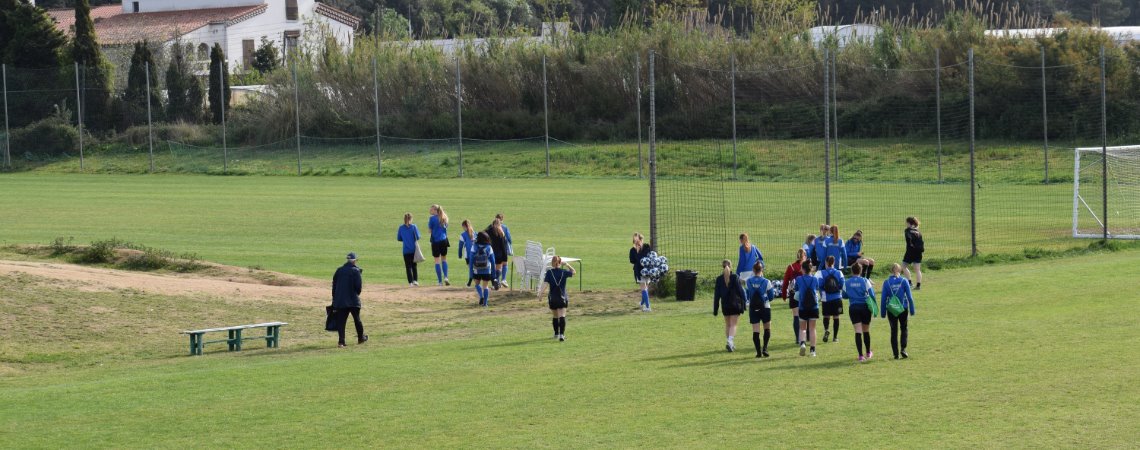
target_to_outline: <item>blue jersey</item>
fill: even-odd
[[[430,242],[441,242],[447,239],[447,225],[442,223],[438,216],[432,215],[429,219]]]
[[[472,269],[474,274],[479,275],[492,275],[496,273],[496,260],[494,252],[490,244],[477,244],[472,257]],[[483,265],[479,265],[480,255],[484,251],[487,259],[487,264]]]
[[[761,276],[754,276],[747,279],[746,283],[746,297],[751,303],[760,302],[767,308],[770,308],[769,304],[773,297],[773,293],[771,287],[771,281]]]
[[[810,275],[801,275],[795,279],[796,298],[799,302],[800,310],[805,312],[811,310],[818,310],[818,305],[821,301],[818,297],[818,293],[820,285],[820,280],[814,276]],[[805,301],[807,295],[809,291],[818,298],[813,306],[809,308]]]
[[[460,244],[458,251],[458,257],[463,259],[465,254],[470,262],[472,258],[475,247],[475,240],[466,230],[460,234],[459,242]]]
[[[838,281],[839,291],[832,293],[824,293],[825,298],[822,300],[828,302],[842,300],[843,294],[842,295],[845,280],[842,272],[834,268],[827,268],[818,272],[819,276],[819,286],[818,290],[823,291],[824,284],[829,277],[833,277]]]
[[[816,238],[812,245],[811,251],[809,252],[808,257],[812,259],[819,265],[823,265],[826,257],[826,252],[827,244],[830,238],[820,236]]]
[[[850,259],[858,258],[858,256],[861,252],[862,245],[862,241],[857,242],[853,240],[849,240],[844,244],[844,248],[847,257],[850,261]]]
[[[749,275],[752,273],[754,264],[757,262],[763,262],[763,258],[761,253],[756,245],[752,245],[750,250],[746,250],[745,246],[741,245],[739,249],[739,255],[737,267],[737,273],[745,273]]]
[[[868,301],[875,301],[875,293],[870,281],[860,276],[855,276],[846,280],[844,287],[843,296],[849,299],[850,306],[861,305],[866,305]]]
[[[420,234],[418,228],[414,223],[409,225],[399,225],[397,232],[397,241],[403,242],[402,250],[404,254],[414,254],[416,241],[420,240]]]
[[[909,310],[910,315],[915,315],[915,308],[909,281],[904,278],[893,275],[883,282],[880,313],[881,317],[886,317],[887,304],[891,296],[898,296],[902,302],[904,309]]]
[[[829,239],[827,243],[824,257],[820,259],[821,264],[825,264],[828,256],[835,257],[835,269],[842,269],[847,267],[847,253],[844,246],[844,240],[834,237]]]

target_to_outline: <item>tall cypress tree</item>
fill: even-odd
[[[9,68],[16,67],[24,69],[56,68],[62,65],[60,59],[63,50],[67,44],[67,38],[55,25],[46,11],[19,0],[0,0],[0,60],[8,64]]]
[[[124,98],[131,113],[140,116],[133,119],[137,123],[141,120],[145,120],[145,115],[148,104],[148,95],[152,114],[161,118],[162,108],[157,75],[157,70],[154,66],[153,55],[147,42],[135,42],[128,75],[128,80]],[[150,88],[148,92],[148,65],[149,67],[149,83]]]
[[[220,123],[222,119],[223,108],[228,111],[231,98],[228,64],[226,63],[223,51],[219,44],[215,43],[211,51],[210,58],[210,66],[208,84],[208,96],[209,108],[212,120],[216,123]]]
[[[71,51],[72,60],[81,66],[80,82],[83,89],[82,102],[84,120],[86,125],[95,128],[105,128],[109,122],[107,117],[111,88],[111,74],[112,68],[103,55],[96,36],[93,22],[90,15],[90,6],[88,0],[77,0],[75,8],[75,34]]]

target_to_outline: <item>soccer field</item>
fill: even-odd
[[[737,353],[724,353],[721,318],[711,316],[709,297],[690,303],[658,301],[652,314],[636,313],[631,291],[612,291],[582,295],[572,291],[566,343],[551,340],[545,304],[528,297],[493,294],[490,310],[475,309],[473,297],[374,300],[379,287],[366,283],[365,323],[372,338],[366,345],[335,349],[335,337],[321,331],[322,295],[269,301],[225,295],[155,295],[148,288],[100,291],[98,286],[17,274],[0,274],[0,369],[0,448],[114,447],[118,448],[255,447],[579,448],[842,447],[1056,447],[1099,448],[1130,447],[1136,442],[1140,391],[1133,379],[1140,367],[1140,339],[1131,331],[1140,325],[1140,311],[1130,295],[1136,284],[1104,283],[1107,268],[1131,265],[1139,255],[1135,249],[1040,261],[928,273],[912,322],[908,360],[892,361],[885,319],[872,322],[874,360],[856,364],[851,325],[845,319],[838,343],[820,343],[818,358],[799,357],[793,345],[787,309],[776,309],[770,359],[753,359],[746,325],[741,325]],[[254,317],[288,320],[281,349],[227,353],[215,344],[204,357],[187,357],[182,328],[211,322],[215,325]]]
[[[648,186],[645,180],[591,179],[384,179],[349,177],[217,177],[194,175],[137,176],[27,173],[0,176],[0,227],[3,244],[47,244],[57,237],[74,237],[77,245],[112,237],[179,253],[195,253],[205,260],[243,267],[254,267],[307,276],[326,278],[349,250],[359,253],[369,283],[400,284],[404,282],[400,248],[394,234],[404,212],[412,212],[425,234],[429,204],[441,203],[452,219],[451,240],[456,246],[460,220],[470,218],[479,230],[489,224],[496,211],[505,213],[519,253],[525,240],[536,240],[565,256],[583,258],[586,289],[628,287],[631,274],[627,256],[632,231],[648,233]],[[969,192],[963,185],[842,183],[833,187],[833,221],[843,227],[845,238],[858,227],[865,231],[865,252],[885,263],[901,258],[903,218],[910,214],[922,217],[928,260],[969,255]],[[1032,186],[995,184],[979,196],[979,251],[983,253],[1020,253],[1026,248],[1062,249],[1088,244],[1068,237],[1071,220],[1071,185]],[[788,208],[779,205],[821,203],[817,186],[798,183],[734,183],[736,192],[747,192],[753,202],[771,202],[773,208],[758,221],[729,215],[725,248],[735,262],[735,229],[749,232],[774,267],[783,268],[805,236],[822,221],[822,207]],[[430,265],[421,265],[421,280],[434,280]],[[690,267],[711,274],[717,267]]]

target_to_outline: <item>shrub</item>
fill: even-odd
[[[29,159],[33,160],[48,157],[78,153],[79,134],[76,128],[60,118],[50,117],[31,124],[26,127],[13,130],[10,137],[12,148],[24,150]]]
[[[56,237],[49,246],[51,251],[49,256],[56,257],[70,254],[75,251],[78,248],[72,244],[74,238],[72,237],[65,238],[61,237]]]
[[[78,251],[73,254],[73,262],[84,264],[102,264],[112,262],[115,256],[115,249],[121,247],[122,241],[113,238],[107,240],[95,241],[89,246]]]

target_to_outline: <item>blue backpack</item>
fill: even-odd
[[[490,271],[491,269],[490,256],[486,246],[477,246],[473,261],[473,267],[475,271]]]

